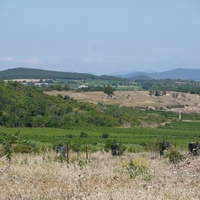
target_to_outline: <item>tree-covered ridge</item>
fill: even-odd
[[[69,127],[77,125],[89,125],[93,124],[98,126],[105,125],[107,126],[118,125],[117,120],[113,118],[113,119],[99,112],[98,108],[92,105],[88,104],[79,103],[75,100],[67,96],[63,97],[61,95],[54,97],[46,95],[41,91],[36,88],[27,87],[23,86],[16,82],[9,82],[7,83],[1,82],[0,87],[1,96],[0,97],[0,125],[8,127]]]
[[[113,126],[117,127],[125,125],[132,126],[140,126],[145,121],[148,123],[160,123],[165,121],[169,117],[174,117],[171,113],[163,115],[163,112],[150,113],[154,111],[145,111],[147,110],[140,111],[134,108],[122,107],[120,108],[116,105],[105,105],[104,103],[100,102],[96,105],[89,103],[83,103],[73,99],[68,96],[50,96],[45,94],[38,88],[24,86],[16,82],[8,82],[0,81],[0,126],[7,127],[51,127],[68,128],[76,126]]]
[[[110,76],[104,76],[106,75],[101,76],[97,76],[90,74],[83,73],[69,72],[64,72],[52,71],[37,69],[19,68],[15,68],[13,69],[7,69],[9,70],[0,71],[0,80],[22,79],[62,79],[77,80],[92,79],[111,80],[109,79],[116,80],[126,80],[123,78],[116,77]]]
[[[6,79],[10,80],[8,79],[78,79],[76,80],[89,78],[93,79],[97,78],[97,76],[89,74],[76,73],[70,72],[62,72],[52,71],[37,69],[19,68],[13,68],[15,69],[11,69],[5,70],[0,72],[0,79],[6,80]]]

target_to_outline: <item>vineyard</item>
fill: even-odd
[[[199,122],[185,122],[177,121],[166,125],[166,127],[154,128],[125,128],[103,127],[79,127],[71,129],[47,128],[2,128],[0,129],[2,133],[5,132],[12,133],[19,132],[19,138],[18,143],[26,145],[39,146],[40,148],[44,146],[44,144],[49,148],[55,147],[57,145],[64,145],[68,144],[72,149],[75,146],[80,148],[80,150],[86,147],[93,151],[98,151],[103,149],[106,143],[114,141],[119,144],[120,143],[125,146],[127,151],[132,152],[144,151],[151,150],[156,142],[166,141],[171,143],[175,145],[181,149],[187,149],[188,142],[198,141],[200,137],[199,130],[200,126]],[[3,139],[3,135],[1,133],[0,137],[1,141]]]

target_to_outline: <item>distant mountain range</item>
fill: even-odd
[[[127,78],[130,80],[143,79],[165,79],[167,78],[174,79],[189,80],[200,81],[200,69],[189,69],[177,68],[172,70],[161,72],[153,72],[149,73],[145,72],[135,72],[124,75],[120,75],[120,77]]]
[[[102,76],[98,76],[90,74],[82,73],[65,72],[51,71],[38,69],[20,68],[12,68],[14,69],[3,70],[5,71],[0,71],[0,80],[19,79],[72,79],[76,80],[87,79],[100,79],[109,80],[107,79],[117,80],[128,79],[132,81],[140,79],[150,80],[151,79],[167,79],[165,78],[174,79],[189,80],[200,81],[200,69],[187,69],[179,68],[167,71],[161,72],[135,72],[123,75],[108,76],[104,75]]]
[[[3,70],[5,71],[0,71],[0,80],[22,79],[64,79],[79,80],[92,79],[111,80],[124,80],[126,79],[118,76],[105,76],[107,75],[98,76],[91,74],[82,73],[70,72],[65,72],[51,71],[39,69],[21,68],[12,68],[14,69]]]

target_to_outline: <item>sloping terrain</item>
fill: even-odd
[[[178,92],[167,92],[165,96],[160,96],[150,95],[148,91],[117,91],[115,92],[115,96],[112,97],[114,98],[107,98],[107,96],[102,92],[81,92],[79,93],[70,91],[66,92],[62,92],[54,91],[52,92],[46,92],[47,94],[54,95],[60,94],[63,95],[67,95],[81,101],[94,103],[103,102],[107,104],[118,104],[119,106],[138,107],[142,107],[154,109],[160,109],[186,113],[195,112],[200,113],[200,106],[199,99],[200,101],[200,96],[195,94],[182,93]]]
[[[179,68],[175,69],[162,72],[154,72],[150,73],[144,72],[135,72],[121,76],[122,77],[128,78],[134,80],[134,77],[140,76],[142,75],[150,78],[157,79],[164,79],[168,78],[173,79],[192,80],[199,81],[200,79],[200,69],[188,69]]]
[[[3,70],[5,71],[0,71],[0,80],[4,80],[21,79],[60,79],[77,80],[81,80],[90,79],[95,80],[93,79],[108,80],[122,80],[126,81],[126,79],[118,77],[102,75],[103,76],[97,76],[90,74],[85,73],[69,72],[52,71],[39,69],[21,68],[12,68],[14,69]]]

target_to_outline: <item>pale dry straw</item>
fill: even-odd
[[[76,155],[71,155],[70,164],[55,161],[56,154],[52,152],[44,155],[24,155],[20,154],[14,155],[12,164],[8,164],[4,157],[0,159],[0,189],[1,187],[0,199],[55,199],[82,199],[100,200],[143,199],[164,199],[177,200],[200,199],[200,192],[199,188],[200,184],[200,158],[189,158],[175,166],[169,163],[167,159],[159,156],[152,153],[128,154],[118,157],[113,157],[110,153],[97,152],[90,155],[89,160],[85,159],[84,155],[80,156],[77,160]],[[130,165],[130,161],[135,159],[142,162],[146,167],[147,171],[139,173],[131,179],[130,172]]]

